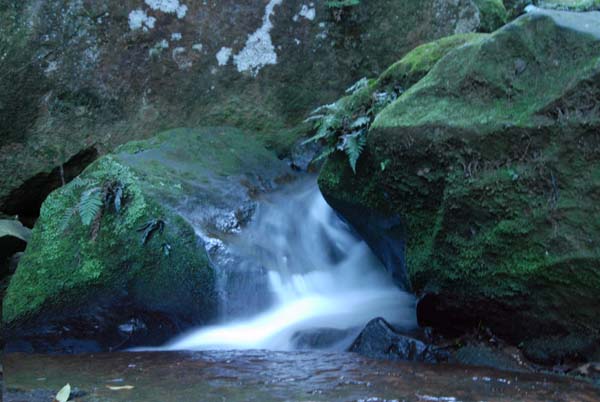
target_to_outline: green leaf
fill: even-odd
[[[67,228],[72,217],[74,215],[78,208],[77,204],[76,206],[72,207],[66,209],[62,217],[60,222],[61,222],[59,227],[61,232],[64,232]]]
[[[96,187],[91,189],[87,190],[82,193],[78,207],[79,212],[82,223],[86,226],[89,226],[94,219],[100,212],[103,206],[102,196],[100,188]]]
[[[361,89],[367,87],[369,83],[369,80],[365,77],[363,77],[349,88],[346,91],[346,93],[353,94],[360,90]]]
[[[366,144],[366,137],[364,131],[359,131],[354,133],[346,135],[342,137],[343,141],[341,146],[344,152],[347,154],[350,165],[354,173],[356,174],[356,165],[359,158]]]
[[[67,402],[70,396],[71,392],[71,388],[70,384],[67,384],[58,392],[55,398],[55,402]]]

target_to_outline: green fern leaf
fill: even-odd
[[[329,146],[324,149],[319,156],[314,159],[315,162],[322,160],[328,157],[338,150],[334,147]]]
[[[75,206],[66,209],[61,220],[60,226],[60,231],[63,232],[66,230],[72,217],[75,213],[77,210],[77,206]]]
[[[366,136],[364,135],[364,131],[359,131],[354,133],[343,136],[343,142],[342,147],[343,151],[347,154],[351,168],[356,175],[356,165],[358,160],[360,156],[363,151],[366,144]]]
[[[79,214],[82,222],[85,226],[89,226],[95,218],[100,212],[103,206],[102,196],[100,188],[96,187],[91,189],[84,191],[81,196],[78,206]]]

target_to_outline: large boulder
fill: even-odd
[[[454,33],[471,32],[488,25],[487,7],[480,9],[473,0],[368,0],[349,7],[331,2],[308,2],[296,0],[203,1],[156,1],[8,0],[0,3],[0,128],[0,212],[35,218],[42,201],[51,190],[70,180],[98,156],[125,142],[146,137],[164,129],[183,126],[231,125],[277,136],[303,119],[306,112],[322,102],[330,102],[344,89],[363,76],[380,73],[385,67],[419,44]]]
[[[20,350],[59,351],[102,350],[139,344],[147,345],[160,343],[189,326],[205,323],[216,317],[218,305],[217,273],[212,258],[220,240],[236,232],[251,215],[258,195],[285,179],[289,168],[259,142],[243,132],[229,128],[196,129],[179,129],[165,132],[149,140],[129,143],[90,165],[80,177],[51,194],[44,203],[30,243],[9,286],[4,302],[2,318],[8,339]]]
[[[522,345],[547,361],[572,355],[581,358],[597,345],[600,322],[596,319],[600,302],[600,206],[597,201],[600,190],[600,110],[596,101],[600,95],[600,13],[574,13],[531,9],[529,13],[491,35],[477,39],[446,54],[425,77],[376,116],[354,174],[344,155],[338,152],[327,161],[318,181],[327,200],[364,234],[363,219],[346,211],[358,209],[395,223],[386,229],[388,244],[405,245],[408,279],[413,290],[421,297],[418,312],[421,323],[450,331],[485,325],[498,334]]]

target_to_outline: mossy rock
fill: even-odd
[[[595,318],[600,302],[600,209],[596,201],[600,191],[600,136],[600,111],[592,100],[600,97],[600,17],[594,14],[576,14],[544,10],[526,15],[489,36],[449,51],[425,77],[377,115],[371,127],[364,158],[360,160],[355,178],[347,165],[332,159],[327,162],[320,178],[321,189],[335,208],[338,199],[348,199],[361,185],[365,193],[353,199],[359,205],[391,217],[400,216],[405,237],[396,240],[406,244],[406,264],[412,289],[423,298],[418,306],[421,323],[449,331],[462,331],[478,325],[489,326],[494,332],[516,343],[561,345],[557,342],[543,342],[548,337],[586,340],[569,345],[589,345],[589,339],[598,340],[600,325]]]
[[[480,25],[479,32],[492,32],[503,26],[507,21],[508,17],[508,13],[502,0],[474,0],[474,2],[480,10]]]
[[[79,178],[54,192],[44,202],[40,218],[33,231],[33,237],[8,288],[3,307],[3,321],[10,340],[26,340],[37,350],[46,352],[55,348],[63,352],[65,337],[95,342],[98,349],[164,342],[168,337],[192,325],[207,323],[215,317],[217,305],[214,268],[209,261],[202,233],[225,234],[224,226],[234,224],[231,216],[244,209],[254,195],[285,171],[285,165],[258,142],[239,130],[226,128],[171,130],[149,140],[130,143],[90,165]],[[94,188],[101,188],[117,182],[123,190],[120,210],[107,204],[91,225],[85,225],[75,208],[83,195]],[[143,229],[149,222],[164,223],[164,228],[147,237]],[[137,332],[123,334],[122,325],[137,325]],[[198,207],[205,211],[204,215],[195,213]]]

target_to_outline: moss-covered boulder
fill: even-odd
[[[208,322],[215,317],[217,305],[214,268],[207,253],[209,239],[226,235],[237,228],[250,215],[254,196],[270,187],[278,177],[287,174],[287,167],[257,141],[237,129],[215,128],[198,130],[180,129],[163,133],[149,140],[129,143],[92,164],[80,177],[51,194],[45,202],[31,241],[8,288],[4,302],[2,318],[9,340],[27,342],[28,347],[46,352],[50,350],[107,349],[142,343],[146,345],[159,342],[189,326]]]
[[[377,115],[370,129],[367,145],[354,175],[344,156],[338,153],[327,161],[318,182],[327,199],[366,235],[363,220],[347,211],[361,209],[393,223],[385,230],[405,249],[407,272],[412,289],[420,296],[419,315],[422,323],[447,330],[464,330],[482,324],[514,342],[522,342],[530,356],[549,362],[572,354],[580,358],[599,341],[600,323],[596,318],[600,301],[600,210],[597,200],[600,193],[600,110],[596,101],[600,95],[600,15],[535,10],[496,32],[451,51],[420,81]]]
[[[35,218],[42,201],[50,191],[76,176],[93,159],[128,141],[146,138],[162,130],[184,126],[227,125],[277,136],[294,126],[311,110],[319,104],[333,101],[343,89],[362,77],[375,75],[417,45],[455,33],[473,32],[481,27],[480,11],[472,0],[368,0],[346,7],[336,7],[325,1],[307,2],[303,0],[247,0],[243,4],[230,0],[207,2],[182,0],[158,1],[7,0],[0,2],[0,117],[0,212]]]

